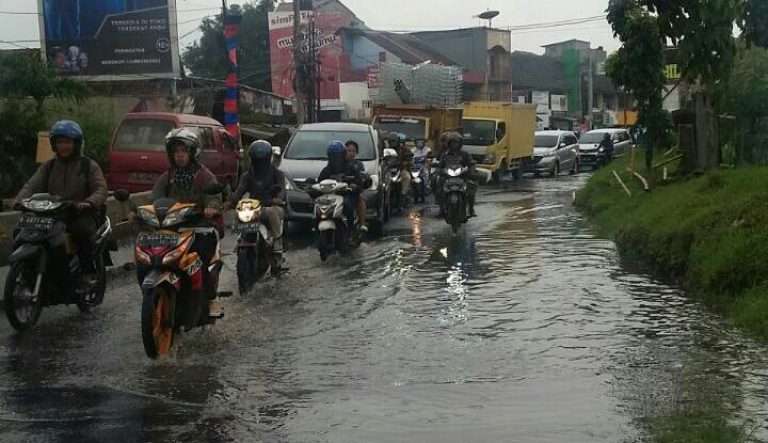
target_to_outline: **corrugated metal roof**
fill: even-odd
[[[551,91],[566,91],[568,87],[567,81],[565,76],[563,64],[558,59],[526,52],[516,51],[511,54],[511,62],[512,84],[514,89],[539,89]]]
[[[405,64],[413,65],[427,61],[448,66],[455,66],[458,64],[427,45],[417,38],[407,34],[400,34],[388,32],[353,29],[346,30],[356,35],[361,35],[399,58]]]

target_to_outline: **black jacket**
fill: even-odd
[[[271,165],[266,175],[257,177],[254,173],[252,169],[242,175],[239,181],[238,187],[229,200],[235,204],[242,199],[245,194],[249,193],[251,199],[259,200],[265,206],[270,206],[273,199],[277,198],[283,201],[286,201],[285,176],[282,171]]]

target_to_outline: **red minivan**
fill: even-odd
[[[125,115],[115,131],[109,151],[109,165],[107,179],[110,190],[124,189],[132,193],[151,190],[156,180],[169,166],[164,146],[164,137],[174,128],[188,128],[196,131],[202,145],[201,162],[215,174],[219,182],[234,189],[237,185],[240,156],[239,146],[218,121],[210,118],[196,115],[165,113],[131,113]]]

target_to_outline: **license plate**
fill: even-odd
[[[48,230],[52,227],[54,220],[53,218],[29,214],[25,214],[20,217],[18,224],[19,228],[27,229]]]
[[[234,226],[233,231],[236,233],[242,233],[244,234],[249,233],[254,233],[258,231],[259,227],[259,223],[241,223]]]
[[[166,247],[164,248],[175,246],[178,244],[179,236],[171,234],[145,234],[139,236],[137,240],[138,245],[144,247]]]
[[[133,181],[144,182],[154,182],[160,176],[155,173],[141,172],[131,173],[130,177]]]

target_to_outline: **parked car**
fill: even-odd
[[[132,193],[151,190],[156,180],[168,167],[168,158],[165,151],[164,140],[167,133],[174,128],[188,128],[196,131],[202,144],[201,163],[208,167],[225,187],[232,189],[236,187],[241,154],[237,143],[219,122],[210,118],[195,115],[164,113],[131,113],[124,116],[114,133],[108,156],[109,165],[107,175],[109,188],[113,190],[124,189]]]
[[[317,123],[303,125],[295,132],[283,151],[280,168],[291,180],[293,184],[288,191],[288,204],[287,219],[293,221],[312,222],[315,218],[313,201],[306,192],[311,186],[327,163],[327,146],[336,139],[345,143],[350,140],[356,141],[360,148],[357,158],[363,162],[367,173],[371,176],[373,185],[363,193],[368,209],[368,220],[373,222],[375,228],[381,228],[388,219],[390,214],[389,201],[389,174],[382,174],[381,165],[383,151],[378,133],[371,125],[347,123]]]
[[[583,135],[579,141],[580,165],[582,168],[589,167],[593,169],[605,165],[608,161],[606,154],[599,146],[606,134],[610,134],[614,144],[614,156],[618,155],[622,155],[629,151],[633,145],[632,139],[629,133],[626,129],[601,129],[591,131]]]
[[[572,174],[578,173],[579,163],[579,147],[577,139],[572,131],[549,130],[547,131],[536,131],[534,141],[534,155],[528,165],[527,172],[532,172],[537,175],[545,173],[551,176],[557,176],[562,171],[568,171]]]

